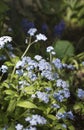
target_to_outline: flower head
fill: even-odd
[[[62,69],[62,64],[60,60],[61,59],[56,58],[58,59],[53,60],[53,63],[57,69]]]
[[[45,102],[46,103],[50,102],[49,101],[49,99],[48,94],[47,94],[44,92],[37,91],[37,93],[36,93],[38,98]]]
[[[22,130],[23,126],[24,125],[18,124],[15,126],[16,130]]]
[[[39,115],[35,114],[37,115],[32,115],[32,117],[27,117],[25,120],[29,122],[31,125],[31,126],[39,124],[44,125],[42,124],[46,124],[47,120],[43,117]]]
[[[29,36],[34,36],[35,32],[36,34],[37,29],[35,28],[30,28],[27,33],[31,35]]]
[[[0,68],[0,69],[2,73],[6,73],[8,69],[9,68],[5,65],[2,65]]]
[[[39,55],[37,55],[33,58],[36,59],[38,61],[39,61],[43,58]]]
[[[7,42],[11,42],[12,40],[13,39],[9,36],[3,36],[1,37],[0,38],[0,49],[4,47]]]
[[[51,46],[47,47],[47,48],[46,52],[50,52],[54,50],[55,49]]]
[[[46,41],[47,39],[47,37],[43,34],[39,33],[41,34],[37,34],[36,37],[35,43],[36,42],[41,40]]]
[[[84,90],[82,89],[78,89],[78,96],[81,100],[82,99],[84,98]]]

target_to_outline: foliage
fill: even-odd
[[[0,35],[4,35],[3,34],[5,31],[4,23],[5,23],[6,16],[6,12],[7,12],[9,8],[8,7],[4,1],[0,1]],[[2,30],[2,31],[1,32],[1,30]]]
[[[75,51],[73,44],[68,41],[64,40],[59,40],[54,44],[54,48],[56,52],[57,56],[57,57],[62,58],[64,58],[66,56],[67,57],[68,56],[69,57],[74,55],[74,49]]]
[[[80,130],[84,128],[83,124],[84,112],[84,106],[83,108],[84,102],[84,80],[82,75],[84,74],[83,69],[84,71],[84,53],[81,54],[76,56],[65,59],[64,57],[61,61],[55,54],[54,48],[51,46],[47,47],[46,51],[49,55],[47,59],[45,59],[41,56],[40,55],[36,55],[32,58],[28,56],[27,57],[28,51],[32,44],[36,44],[36,42],[40,42],[40,40],[46,41],[47,39],[45,35],[43,34],[36,34],[37,30],[37,29],[33,28],[28,31],[29,36],[26,40],[27,47],[25,51],[22,55],[23,56],[19,56],[13,53],[13,50],[10,51],[12,52],[10,55],[8,48],[7,50],[7,46],[12,45],[8,43],[12,41],[11,37],[7,36],[1,37],[0,40],[0,47],[1,55],[5,50],[6,52],[6,59],[3,59],[0,69],[0,102],[0,129],[13,130],[47,130],[73,130],[77,129]]]

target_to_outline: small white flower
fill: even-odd
[[[57,54],[53,51],[50,53],[53,55]]]
[[[35,28],[30,28],[28,32],[27,33],[31,35],[29,36],[34,36],[34,35],[37,31],[37,29]]]
[[[15,128],[17,129],[15,130],[22,130],[23,126],[24,125],[18,124],[17,124]]]
[[[1,73],[6,73],[8,69],[9,68],[5,65],[2,65],[0,68],[0,70],[3,72]]]
[[[11,40],[13,39],[9,36],[3,36],[1,37],[0,38],[0,49],[4,47],[5,43],[13,41]]]
[[[35,43],[36,42],[41,40],[46,41],[47,39],[47,37],[43,34],[39,33],[41,34],[37,34],[36,37]]]
[[[43,58],[39,55],[36,55],[34,58],[38,61],[39,61]]]
[[[51,46],[47,47],[47,50],[45,51],[50,52],[54,50],[55,49]]]

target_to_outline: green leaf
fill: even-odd
[[[57,124],[55,128],[53,129],[56,130],[65,130],[67,129],[63,127],[62,124]]]
[[[14,64],[8,61],[4,63],[6,64],[4,65],[8,65],[6,66],[10,67],[14,66]]]
[[[17,100],[16,102],[16,99],[11,99],[9,103],[9,105],[7,109],[7,112],[13,112],[15,108]]]
[[[65,111],[64,107],[61,108],[57,111],[60,113],[64,113]]]
[[[2,88],[3,87],[9,88],[9,84],[7,82],[3,82],[2,84]]]
[[[83,108],[82,107],[81,101],[80,103],[76,103],[73,108],[75,111],[79,111]]]
[[[19,101],[17,104],[17,106],[25,108],[30,108],[28,109],[34,108],[38,108],[36,105],[28,101]]]
[[[68,127],[69,129],[70,130],[75,130],[74,125],[73,127],[72,125]]]
[[[55,119],[56,121],[56,116],[55,116],[51,114],[50,114],[46,116],[48,117],[48,118],[54,121]]]
[[[29,87],[25,87],[24,90],[27,94],[33,94],[35,89],[34,87],[30,86]]]
[[[18,96],[16,92],[12,90],[5,90],[4,92],[8,95],[16,96],[17,97]]]
[[[11,61],[15,64],[19,61],[19,57],[17,56],[11,59]]]
[[[73,43],[68,42],[70,41],[63,40],[59,40],[55,43],[54,47],[56,54],[58,58],[64,58],[66,56],[73,56],[74,54],[74,48],[72,44]]]

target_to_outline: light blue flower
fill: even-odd
[[[56,85],[57,87],[68,88],[69,86],[69,84],[65,81],[61,79],[59,79],[56,81]]]
[[[44,103],[48,103],[49,101],[49,95],[44,92],[37,91],[36,93],[37,97],[38,98],[44,102]]]
[[[74,66],[70,64],[66,66],[68,67],[66,68],[73,70],[74,70]]]
[[[31,36],[35,36],[34,35],[37,31],[37,29],[35,28],[30,28],[27,33]]]
[[[82,89],[78,89],[78,91],[77,95],[80,99],[84,99],[84,90]]]
[[[63,93],[65,98],[69,98],[70,96],[70,92],[68,88],[67,88],[63,90]]]
[[[42,77],[44,77],[49,80],[54,80],[52,72],[48,70],[43,70],[41,74]]]
[[[51,46],[48,46],[46,50],[46,52],[50,52],[49,53],[55,49]]]
[[[54,93],[54,98],[60,102],[62,102],[64,98],[65,97],[61,94],[59,93],[61,92],[56,92],[58,93]]]
[[[63,113],[59,112],[56,114],[57,119],[65,119],[66,117],[66,112]]]
[[[45,70],[50,70],[51,72],[52,68],[51,65],[47,62],[45,62],[47,61],[43,59],[41,60],[40,60],[38,64],[39,70],[42,70],[40,71]]]
[[[32,127],[34,125],[35,126],[39,124],[43,125],[47,123],[47,120],[43,117],[39,115],[35,114],[37,115],[32,115],[32,117],[27,117],[25,120],[29,122]]]
[[[15,126],[16,130],[22,130],[23,129],[23,125],[19,124],[18,124]]]
[[[38,64],[36,61],[32,60],[30,60],[28,64],[28,66],[34,66],[32,67],[37,68]]]
[[[16,74],[19,74],[17,75],[22,76],[24,72],[23,69],[19,69],[21,70],[16,70]]]
[[[46,92],[50,92],[52,89],[48,87],[46,87],[45,90]]]
[[[37,78],[36,74],[35,74],[31,71],[29,71],[28,73],[28,77],[32,80],[30,81],[35,81]]]
[[[6,73],[8,69],[9,68],[5,65],[3,65],[0,67],[0,71],[3,73]]]
[[[39,55],[35,55],[34,59],[38,61],[40,61],[42,58],[43,57]]]
[[[72,70],[74,70],[75,67],[71,64],[68,65],[64,63],[61,65],[65,68]]]
[[[67,112],[67,117],[73,120],[74,119],[74,115],[73,115],[72,111],[68,111],[70,112]]]
[[[29,63],[31,61],[31,57],[26,56],[22,58],[22,61],[25,63]]]
[[[41,34],[37,34],[36,37],[35,43],[36,42],[37,42],[41,40],[46,41],[47,39],[47,37],[43,34],[39,33]]]
[[[62,64],[60,60],[61,59],[56,58],[58,59],[53,60],[52,62],[55,66],[57,69],[62,69]]]
[[[20,67],[24,67],[25,63],[26,62],[20,61],[19,60],[16,64],[16,68],[18,69]]]
[[[12,40],[13,39],[9,36],[3,36],[1,37],[0,38],[0,49],[4,47],[7,42],[11,42]]]

